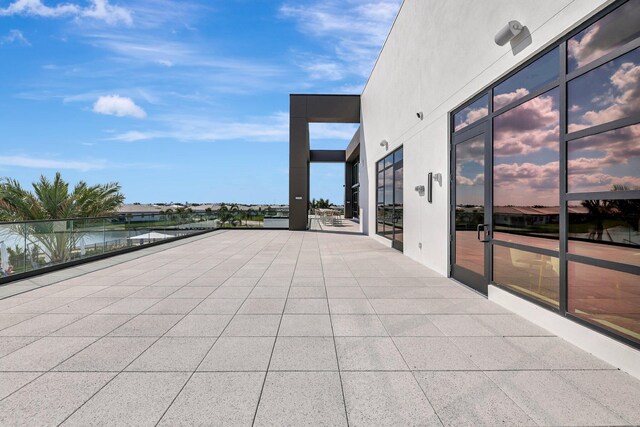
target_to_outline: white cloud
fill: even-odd
[[[366,78],[370,73],[374,63],[388,33],[401,4],[401,0],[316,0],[309,4],[301,5],[292,3],[283,5],[280,9],[281,16],[296,21],[302,33],[316,37],[324,43],[333,47],[333,53],[344,71]]]
[[[289,138],[289,114],[285,112],[277,112],[268,116],[252,117],[242,121],[227,121],[215,120],[210,117],[193,115],[168,115],[154,119],[159,125],[159,129],[133,130],[121,133],[109,138],[109,140],[131,142],[159,139],[172,139],[185,142],[210,142],[243,140],[249,142],[287,142]],[[311,137],[315,140],[330,140],[341,139],[345,141],[345,147],[351,139],[358,125],[313,124]]]
[[[135,130],[116,135],[111,140],[130,142],[157,139],[173,139],[186,142],[206,142],[240,140],[264,142],[282,142],[288,140],[289,124],[289,113],[280,112],[270,116],[253,118],[245,121],[216,121],[208,117],[188,115],[169,115],[159,118],[162,128],[153,130]]]
[[[82,7],[76,4],[70,3],[63,3],[52,6],[45,5],[42,0],[16,0],[5,8],[0,8],[0,16],[10,16],[15,15],[45,17],[47,18],[74,17],[77,19],[88,18],[104,22],[111,25],[116,24],[123,23],[130,26],[133,22],[131,14],[128,10],[120,6],[111,5],[108,0],[91,0],[91,5],[87,7]]]
[[[345,140],[345,147],[349,143],[359,126],[358,124],[348,124],[326,123],[309,123],[309,137],[311,141],[318,140]]]
[[[7,44],[16,43],[20,43],[31,47],[31,43],[29,42],[21,31],[12,28],[6,36],[0,37],[0,45]]]
[[[109,4],[108,0],[93,0],[93,6],[83,9],[80,15],[83,17],[87,17],[106,22],[107,24],[114,25],[121,22],[127,25],[133,25],[133,20],[131,14],[128,10],[122,7]]]
[[[131,131],[126,132],[116,136],[111,139],[115,140],[127,142],[133,142],[145,140],[154,138],[153,133],[149,132]]]
[[[325,80],[334,81],[341,80],[344,76],[344,69],[342,65],[336,62],[317,60],[310,64],[302,64],[301,67],[307,71],[311,79],[318,80]]]
[[[360,84],[347,84],[340,87],[335,90],[335,93],[348,94],[361,94],[363,90],[364,86],[364,82]]]
[[[50,7],[43,4],[42,0],[17,0],[5,8],[0,10],[0,16],[23,15],[45,17],[55,17],[75,15],[81,10],[77,5],[65,3],[66,4],[59,4],[53,7]]]
[[[128,61],[138,64],[153,64],[165,67],[200,68],[209,73],[213,70],[237,76],[249,76],[260,79],[260,84],[264,84],[263,78],[282,75],[285,71],[282,66],[250,60],[225,57],[211,53],[208,46],[200,44],[183,42],[147,34],[137,34],[133,36],[127,34],[108,32],[98,32],[87,35],[91,44],[111,52],[116,55],[120,61]],[[171,75],[176,75],[180,71],[176,71]]]
[[[0,165],[5,166],[12,166],[28,168],[43,169],[76,170],[85,172],[93,170],[104,169],[106,166],[106,162],[101,160],[95,161],[54,160],[30,157],[26,156],[0,156]]]
[[[113,115],[120,117],[124,117],[128,116],[141,119],[147,116],[146,112],[129,98],[116,95],[109,95],[107,96],[101,96],[95,103],[93,107],[93,111],[100,114]]]

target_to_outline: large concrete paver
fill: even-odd
[[[467,289],[365,236],[346,233],[243,230],[185,240],[177,245],[80,266],[64,274],[36,278],[39,284],[53,283],[0,301],[0,425],[167,425],[453,425],[640,425],[640,382]],[[35,282],[22,284],[23,290],[37,286]]]

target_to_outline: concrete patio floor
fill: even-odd
[[[354,425],[640,425],[640,382],[489,301],[367,237],[351,233],[239,230],[186,240],[162,250],[102,261],[78,271],[84,274],[0,300],[0,426],[23,425]]]

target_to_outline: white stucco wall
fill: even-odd
[[[610,3],[606,0],[405,0],[399,14],[362,95],[362,127],[361,158],[366,164],[362,164],[361,180],[367,183],[361,187],[361,206],[366,208],[363,216],[368,234],[384,243],[388,240],[375,236],[375,163],[400,145],[404,145],[404,254],[444,275],[448,274],[449,198],[449,168],[448,113],[487,85],[496,80]],[[509,20],[517,19],[531,32],[531,44],[525,47],[497,46],[493,37]],[[443,174],[443,187],[434,186],[434,199],[431,205],[413,189],[417,185],[427,185],[427,175],[429,171]],[[388,151],[379,145],[382,139],[389,141]],[[416,114],[419,110],[425,114],[421,122]]]

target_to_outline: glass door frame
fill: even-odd
[[[492,149],[491,138],[492,130],[491,121],[485,118],[469,126],[465,130],[455,134],[449,133],[450,137],[450,193],[449,268],[449,276],[454,278],[484,295],[488,295],[488,286],[491,280],[492,264],[492,230],[493,226],[492,219],[493,215],[492,196],[493,179],[492,166]],[[456,264],[456,153],[455,149],[457,145],[464,143],[479,136],[484,136],[484,192],[483,196],[484,210],[483,230],[484,256],[484,272],[483,276],[464,267]]]
[[[397,208],[396,197],[396,183],[395,176],[398,169],[403,168],[403,158],[396,160],[396,153],[404,150],[402,145],[387,154],[376,162],[376,220],[376,234],[391,241],[392,248],[403,252],[403,243],[404,239],[400,240],[396,239],[396,229],[401,227],[395,227],[398,219],[396,215]],[[389,169],[391,172],[391,202],[389,205],[385,197],[382,209],[382,218],[379,214],[380,204],[380,199],[379,195],[381,190],[385,196],[386,182],[386,178],[383,178],[382,186],[380,186],[379,177],[381,173],[384,176]],[[387,206],[390,206],[391,212],[391,228],[389,235],[386,230],[389,225],[386,221],[387,217]],[[385,166],[385,159],[391,158],[391,164]],[[382,221],[383,233],[379,232],[380,221]],[[403,222],[403,207],[400,215]],[[404,172],[403,174],[403,189],[404,187]],[[404,235],[404,229],[400,234]],[[380,168],[379,164],[382,164],[382,168]]]

